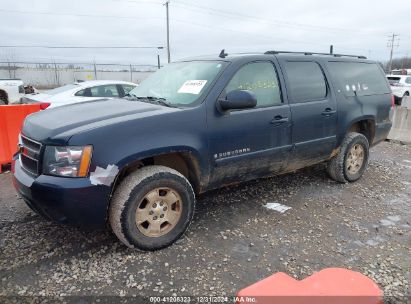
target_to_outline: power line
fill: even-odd
[[[130,65],[134,67],[157,67],[157,65],[147,64],[138,64],[130,63],[132,64],[124,63],[104,63],[76,62],[54,62],[56,61],[50,62],[42,62],[22,61],[0,61],[0,64],[20,64],[41,65],[56,65],[54,64],[61,65],[95,65],[93,64],[100,66],[130,66]]]
[[[389,32],[385,32],[372,30],[371,31],[363,29],[357,28],[342,28],[328,27],[308,24],[292,22],[280,19],[272,19],[268,20],[257,17],[214,8],[210,7],[202,6],[197,3],[191,1],[189,2],[182,0],[176,0],[172,2],[179,7],[186,9],[196,11],[202,13],[214,14],[232,17],[234,18],[249,19],[254,22],[258,22],[268,24],[272,24],[278,26],[290,27],[307,28],[304,30],[310,30],[314,29],[318,30],[335,31],[344,31],[346,32],[359,34],[361,30],[363,35],[369,35],[370,32],[377,33],[381,35],[385,35]],[[117,0],[116,2],[140,3],[142,0]],[[154,4],[161,4],[163,3],[157,2],[147,2]],[[404,36],[410,38],[411,36]]]
[[[163,5],[163,2],[157,1],[152,1],[146,0],[148,1],[140,0],[113,0],[111,1],[118,2],[125,2],[136,3],[153,4]]]
[[[105,15],[83,14],[66,13],[50,12],[29,11],[17,10],[16,10],[0,9],[0,12],[7,13],[25,14],[32,15],[38,15],[59,16],[77,17],[98,18],[112,18],[119,19],[140,20],[142,19],[149,20],[151,19],[158,20],[162,18],[154,17],[149,17],[129,16],[109,15]]]
[[[203,13],[205,10],[212,14],[222,15],[226,17],[239,18],[244,21],[244,19],[249,19],[250,21],[265,24],[269,24],[281,27],[298,28],[304,30],[314,30],[337,31],[342,31],[353,32],[353,30],[349,29],[331,28],[327,27],[287,22],[282,20],[270,21],[250,16],[209,8],[201,6],[191,6],[185,3],[180,1],[175,3],[181,8]],[[36,14],[41,15],[58,16],[102,18],[110,18],[130,20],[139,20],[143,19],[148,20],[163,20],[162,18],[156,17],[141,17],[129,16],[107,15],[79,14],[65,13],[42,12],[15,10],[0,9],[0,12],[8,13],[27,14],[32,15]],[[114,2],[142,3],[161,4],[160,2],[150,2],[130,0],[118,0]],[[358,29],[354,31],[358,34]]]
[[[187,9],[193,9],[201,12],[201,10],[207,10],[217,12],[217,14],[225,14],[225,16],[231,15],[234,18],[249,19],[254,21],[252,22],[258,22],[266,24],[272,24],[278,26],[299,26],[297,27],[305,26],[312,27],[307,31],[317,26],[306,25],[295,23],[289,23],[281,21],[271,22],[254,17],[225,11],[216,9],[208,8],[202,6],[198,6],[193,8],[179,0],[177,1],[181,4],[185,5]],[[105,18],[128,19],[136,20],[137,19],[158,19],[163,20],[163,18],[153,17],[154,18],[125,16],[107,15],[75,14],[46,12],[39,12],[15,10],[10,10],[0,9],[0,12],[4,12],[24,14],[35,14],[56,16],[67,16],[84,17]],[[171,19],[178,22],[200,26],[208,29],[212,28],[225,31],[241,33],[255,37],[263,37],[266,39],[276,39],[288,42],[305,44],[318,45],[318,43],[310,43],[305,41],[301,41],[279,38],[275,38],[270,36],[235,30],[230,29],[223,27],[210,26],[210,24],[204,24],[196,23],[185,20]],[[131,47],[127,46],[113,47],[64,47],[42,46],[1,46],[7,48],[17,47],[60,48],[105,48],[109,49],[122,48],[155,48],[162,49],[159,47]],[[162,4],[159,2],[151,2],[131,0],[118,0],[114,2],[144,3],[157,4]],[[342,29],[321,27],[322,29],[329,30],[344,30]],[[364,50],[366,49],[354,48],[346,48],[344,49],[351,49]],[[322,46],[329,46],[325,42]]]
[[[270,24],[275,26],[292,28],[296,28],[305,30],[328,31],[348,32],[352,33],[354,32],[358,34],[360,29],[335,28],[322,26],[305,24],[293,22],[277,19],[272,19],[268,20],[257,17],[242,14],[224,10],[207,7],[196,4],[190,3],[180,0],[176,0],[175,4],[181,8],[203,13],[207,12],[209,14],[219,15],[221,16],[240,19],[244,21],[244,19],[248,19],[250,21],[265,24]],[[385,32],[378,32],[382,35],[388,34]],[[362,30],[363,31],[362,35],[370,32]],[[128,2],[132,2],[131,0]]]
[[[324,44],[311,42],[297,40],[293,40],[284,38],[276,37],[248,32],[231,29],[230,28],[214,26],[193,22],[173,18],[172,21],[188,24],[209,29],[207,30],[214,29],[220,31],[225,31],[230,32],[239,33],[243,35],[247,35],[251,37],[259,37],[265,39],[275,40],[277,42],[285,42],[310,45],[316,46],[320,46],[328,49],[329,45],[330,44],[322,43]],[[339,49],[353,50],[362,51],[368,51],[368,49],[355,48],[345,47],[340,47],[338,46]]]
[[[0,48],[36,48],[57,49],[162,49],[165,47],[161,46],[56,46],[36,45],[0,45]]]

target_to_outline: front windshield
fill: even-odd
[[[69,84],[51,90],[45,91],[46,94],[53,95],[67,91],[77,87],[79,87],[79,85],[75,84]]]
[[[221,70],[225,63],[217,61],[191,61],[189,62],[180,62],[170,64],[159,70],[145,80],[136,88],[129,92],[129,95],[133,97],[151,97],[164,99],[168,104],[176,106],[186,106],[194,103],[203,92],[205,92],[210,85]]]

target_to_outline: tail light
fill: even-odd
[[[41,103],[40,104],[40,109],[43,110],[47,109],[51,104],[52,103],[43,102]]]
[[[394,108],[395,106],[395,98],[394,94],[391,94],[391,107]]]

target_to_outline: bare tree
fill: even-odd
[[[411,55],[410,57],[406,56],[403,57],[395,58],[392,60],[392,68],[393,70],[398,69],[411,69]],[[388,69],[388,63],[387,61],[384,65],[385,69]]]

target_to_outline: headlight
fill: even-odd
[[[54,146],[46,146],[43,162],[43,172],[44,174],[68,177],[86,177],[88,173],[91,159],[92,151],[92,146],[83,146],[85,147],[73,146],[62,147]]]

